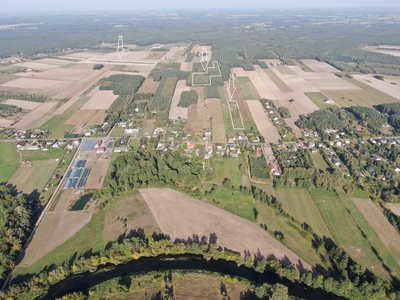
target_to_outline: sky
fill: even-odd
[[[204,10],[236,8],[245,8],[249,9],[266,8],[322,8],[335,7],[366,8],[377,7],[386,8],[395,7],[400,8],[400,0],[301,0],[249,0],[243,1],[221,0],[200,0],[196,1],[180,0],[153,0],[149,1],[129,0],[68,0],[64,1],[52,0],[1,0],[1,12],[58,12],[81,11],[89,12],[92,11],[125,11],[148,10],[176,10],[199,9]]]

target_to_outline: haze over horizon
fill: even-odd
[[[151,2],[135,2],[126,0],[122,0],[114,2],[102,0],[92,1],[88,1],[72,0],[64,2],[59,2],[48,0],[41,0],[40,3],[26,0],[19,0],[13,1],[7,0],[2,6],[2,13],[11,13],[20,12],[27,13],[31,12],[35,13],[40,12],[72,12],[121,11],[150,10],[189,10],[193,9],[200,10],[225,9],[276,9],[289,8],[293,9],[310,8],[400,8],[400,3],[396,0],[383,0],[378,2],[371,0],[358,0],[348,1],[344,0],[332,1],[304,0],[300,3],[294,0],[269,1],[249,0],[245,2],[240,2],[234,3],[226,0],[220,1],[204,0],[200,2],[193,2],[189,3],[183,0],[163,1],[159,0],[155,0]]]

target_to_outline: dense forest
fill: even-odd
[[[106,78],[103,78],[99,81],[100,85],[99,90],[113,90],[114,95],[125,96],[129,96],[135,94],[145,80],[145,77],[139,75],[135,75],[115,74],[117,75],[112,75]]]
[[[394,128],[393,132],[395,135],[400,134],[400,103],[384,103],[386,104],[377,105],[375,108],[382,113],[388,115],[388,123]]]
[[[194,90],[190,90],[192,91],[183,91],[180,98],[178,105],[178,106],[183,107],[188,107],[192,104],[197,103],[198,99],[198,95],[196,91]]]

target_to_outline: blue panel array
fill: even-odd
[[[97,140],[85,140],[83,143],[83,144],[80,149],[81,152],[86,152],[93,151],[95,150],[95,146],[97,142]]]
[[[78,160],[73,163],[73,164],[72,168],[67,172],[66,176],[67,180],[65,186],[64,184],[64,189],[73,188],[84,188],[87,182],[89,176],[91,172],[91,168],[84,168],[87,162],[87,160]]]

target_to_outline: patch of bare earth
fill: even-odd
[[[393,213],[399,216],[400,216],[400,204],[398,203],[388,203],[386,204]]]
[[[102,187],[106,174],[108,170],[108,167],[110,163],[110,159],[100,159],[98,160],[88,161],[86,168],[92,168],[92,170],[89,177],[86,185],[85,188],[90,189],[98,189]]]
[[[138,93],[155,93],[160,83],[161,82],[156,82],[152,79],[154,78],[148,78],[142,85],[138,91]]]
[[[150,209],[163,233],[169,235],[173,240],[178,238],[183,239],[192,238],[194,234],[200,238],[204,236],[208,238],[211,234],[215,234],[217,238],[216,242],[220,247],[243,253],[247,251],[255,255],[259,254],[267,258],[273,258],[281,260],[286,265],[292,263],[297,266],[300,270],[305,269],[312,270],[311,266],[297,255],[258,226],[257,224],[239,217],[219,208],[198,200],[179,192],[169,189],[150,188],[148,189],[141,189],[140,192]]]
[[[247,103],[253,118],[256,124],[259,131],[264,138],[266,143],[277,143],[281,138],[275,127],[272,123],[269,118],[266,114],[262,105],[260,101],[256,100],[248,100]]]
[[[33,124],[40,119],[48,112],[58,103],[55,102],[48,102],[44,103],[34,110],[23,116],[21,120],[16,123],[12,126],[13,128],[28,129],[30,128],[32,124]]]
[[[211,119],[212,127],[212,139],[214,143],[226,143],[226,133],[221,104],[221,99],[217,98],[212,98],[210,99],[206,99],[206,106],[207,110],[208,118],[213,118]]]

